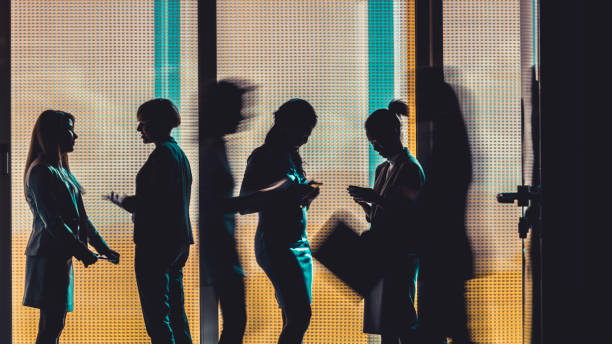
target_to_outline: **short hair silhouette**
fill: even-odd
[[[140,121],[151,121],[163,126],[170,128],[174,128],[180,126],[181,120],[177,107],[170,100],[162,98],[156,98],[146,102],[139,106],[137,113],[137,119]]]

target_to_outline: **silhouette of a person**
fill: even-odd
[[[419,331],[421,335],[421,343],[446,343],[446,337],[452,338],[454,343],[470,343],[465,302],[465,283],[472,275],[472,257],[471,248],[466,234],[465,219],[466,198],[472,174],[469,141],[457,97],[451,86],[444,82],[441,71],[433,69],[426,69],[421,72],[417,88],[417,105],[421,112],[417,123],[429,137],[431,144],[425,165],[428,181],[418,197],[414,211],[414,218],[418,225],[418,232],[412,234],[413,242],[418,243],[418,249],[421,265],[419,280]]]
[[[419,261],[414,251],[406,249],[407,243],[403,241],[405,231],[412,226],[410,217],[406,216],[406,212],[411,206],[419,191],[425,183],[425,176],[420,164],[401,143],[401,125],[398,116],[407,116],[408,110],[407,105],[400,101],[392,101],[387,109],[376,110],[366,119],[365,127],[368,139],[376,152],[388,160],[378,166],[375,173],[375,183],[373,189],[349,186],[349,192],[356,202],[362,206],[371,225],[370,231],[364,233],[364,240],[375,241],[376,255],[380,256],[382,279],[366,298],[364,313],[364,333],[381,334],[383,344],[409,343],[410,338],[414,338],[417,325],[417,317],[414,302]]]
[[[191,193],[192,175],[188,159],[176,142],[170,135],[171,130],[180,124],[180,116],[177,109],[170,100],[159,98],[142,103],[137,112],[138,128],[145,144],[154,143],[156,147],[136,176],[136,194],[132,196],[119,196],[113,192],[106,198],[134,215],[135,267],[136,278],[145,325],[153,344],[160,343],[192,343],[190,332],[184,306],[183,277],[182,270],[188,258],[190,245],[194,243],[189,215],[189,208]]]
[[[256,259],[274,286],[277,301],[282,311],[284,325],[277,343],[284,344],[300,344],[309,324],[311,315],[312,257],[306,231],[306,214],[311,201],[318,195],[319,189],[313,182],[309,182],[303,169],[302,160],[298,152],[299,147],[306,143],[316,123],[317,119],[314,109],[307,101],[299,99],[292,99],[283,104],[274,114],[274,125],[267,134],[264,144],[253,151],[248,160],[240,195],[248,195],[261,190],[273,190],[277,193],[275,197],[267,200],[259,211],[259,222],[255,238],[255,247]],[[254,210],[248,209],[241,212],[249,212]]]
[[[239,124],[243,119],[243,94],[250,90],[236,81],[224,80],[207,85],[201,113],[200,152],[201,159],[200,192],[201,212],[200,235],[202,268],[201,272],[205,284],[214,286],[221,308],[223,319],[223,330],[219,340],[220,344],[242,343],[246,322],[244,275],[239,259],[234,236],[235,226],[234,213],[249,203],[245,198],[233,197],[234,181],[227,156],[224,136],[236,132]]]
[[[98,253],[112,259],[115,263],[119,263],[119,253],[109,248],[87,216],[82,197],[83,189],[70,170],[68,162],[68,153],[72,152],[77,138],[74,128],[74,116],[65,112],[53,110],[46,110],[39,116],[34,127],[25,168],[24,182],[25,196],[34,217],[33,227],[26,249],[26,272],[23,305],[40,309],[39,329],[36,344],[54,344],[59,342],[59,337],[64,327],[67,312],[73,310],[73,274],[72,257],[78,258],[86,267],[97,262],[97,255],[88,249],[88,243],[92,245]]]

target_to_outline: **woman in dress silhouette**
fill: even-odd
[[[39,116],[33,129],[29,152],[26,162],[24,180],[25,197],[33,214],[33,227],[26,249],[26,275],[23,305],[40,309],[39,329],[36,344],[53,344],[58,342],[65,323],[66,313],[73,310],[73,276],[72,257],[78,258],[86,267],[95,263],[99,257],[87,247],[89,242],[98,253],[105,256],[115,263],[119,262],[119,253],[109,248],[89,219],[85,210],[82,195],[84,190],[71,172],[68,162],[68,154],[73,151],[77,136],[74,129],[74,116],[63,111],[47,110]]]
[[[313,107],[303,99],[292,99],[283,104],[274,114],[274,125],[267,134],[264,144],[253,151],[248,160],[240,195],[247,195],[264,190],[271,190],[278,193],[276,197],[270,198],[259,210],[259,220],[255,240],[255,251],[257,261],[273,284],[278,304],[282,310],[283,325],[278,344],[296,344],[301,342],[310,322],[311,313],[312,257],[306,231],[306,216],[310,203],[319,193],[318,184],[307,179],[298,150],[308,139],[318,120]]]

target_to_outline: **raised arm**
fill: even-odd
[[[136,206],[136,196],[120,195],[111,190],[110,194],[103,196],[103,199],[107,200],[125,210],[131,213],[134,213]]]
[[[238,213],[245,214],[258,212],[265,208],[269,204],[278,202],[289,196],[288,194],[289,190],[286,184],[291,182],[287,178],[285,178],[266,188],[259,190],[253,190],[243,189],[240,196],[220,200],[221,207],[225,213]]]

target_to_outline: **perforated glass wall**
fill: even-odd
[[[514,205],[496,203],[496,195],[501,192],[513,192],[521,182],[522,171],[521,110],[521,23],[520,19],[521,1],[473,1],[443,0],[444,71],[446,80],[453,85],[459,96],[470,138],[473,158],[473,180],[470,192],[467,213],[468,232],[472,243],[477,277],[468,283],[468,307],[473,340],[479,343],[521,343],[523,332],[523,320],[525,320],[525,341],[529,338],[530,293],[527,293],[525,319],[522,314],[521,277],[521,242],[518,235],[518,220],[522,211]]]
[[[85,204],[92,221],[111,246],[123,254],[120,266],[100,262],[88,270],[75,263],[75,311],[69,315],[62,343],[147,343],[133,272],[132,224],[128,215],[100,199],[107,191],[134,192],[134,177],[153,147],[143,145],[136,131],[136,107],[148,99],[161,96],[172,99],[180,108],[184,123],[173,134],[190,159],[194,175],[192,224],[197,226],[197,1],[11,1],[13,244],[13,343],[33,343],[37,329],[38,311],[22,306],[26,245],[33,217],[23,198],[22,173],[32,128],[37,115],[48,107],[68,111],[76,115],[77,146],[71,156],[71,169],[86,189]],[[301,149],[308,175],[324,184],[308,215],[308,233],[314,247],[318,244],[327,219],[338,209],[354,213],[353,227],[364,230],[367,224],[345,190],[347,185],[371,185],[374,169],[380,160],[368,145],[362,126],[368,114],[395,98],[407,99],[414,114],[414,1],[362,0],[279,1],[229,0],[217,2],[218,78],[244,78],[260,87],[254,92],[253,118],[245,130],[228,138],[228,151],[236,183],[240,185],[248,154],[261,143],[272,122],[272,112],[289,98],[300,97],[312,103],[320,117],[309,143]],[[521,182],[520,92],[520,1],[444,1],[444,60],[446,77],[459,94],[472,144],[474,179],[470,194],[467,220],[478,276],[468,284],[468,309],[475,343],[519,343],[522,337],[520,241],[515,231],[520,209],[495,203],[495,194],[512,190]],[[314,262],[313,316],[305,343],[375,343],[379,339],[362,334],[363,303],[326,269]],[[237,240],[246,275],[248,320],[245,343],[274,343],[281,329],[281,318],[270,283],[255,261],[252,248],[257,215],[237,216]],[[198,249],[195,245],[185,271],[186,305],[194,341],[199,341]],[[412,152],[415,148],[414,116],[403,123],[405,142]]]
[[[102,195],[112,190],[122,193],[133,193],[135,189],[135,175],[154,147],[144,144],[136,130],[136,109],[142,102],[155,97],[171,98],[180,109],[183,123],[173,134],[190,159],[194,180],[191,210],[192,224],[196,225],[198,202],[197,117],[195,111],[197,99],[197,1],[31,1],[11,1],[12,167],[12,227],[13,343],[34,343],[37,331],[38,310],[21,306],[24,287],[25,247],[31,230],[32,215],[23,197],[23,171],[32,128],[38,115],[45,109],[65,110],[75,115],[75,129],[79,137],[70,159],[72,171],[85,188],[84,202],[90,218],[107,242],[121,254],[121,263],[117,266],[101,261],[86,269],[75,260],[75,311],[68,314],[66,327],[61,338],[61,343],[149,343],[141,313],[133,267],[134,247],[132,240],[133,227],[130,216],[102,199]],[[196,245],[184,270],[187,314],[195,342],[199,341],[199,294],[198,249]]]
[[[316,246],[326,221],[335,211],[346,210],[356,215],[352,225],[359,229],[367,229],[363,212],[348,195],[345,188],[350,184],[368,186],[373,177],[374,168],[381,161],[370,149],[363,127],[365,119],[372,110],[384,107],[394,98],[408,99],[413,114],[414,62],[414,1],[358,1],[354,0],[302,1],[249,1],[238,0],[217,2],[218,78],[240,77],[260,86],[255,93],[256,104],[249,110],[256,115],[246,130],[228,139],[228,154],[236,181],[240,185],[248,156],[252,150],[262,144],[273,118],[272,113],[284,102],[295,97],[306,99],[313,105],[319,117],[319,121],[309,141],[301,150],[306,172],[315,180],[323,182],[321,195],[314,201],[308,215],[308,234],[312,245]],[[378,338],[369,338],[362,333],[363,303],[323,266],[315,261],[313,285],[313,316],[304,343],[358,343],[377,342]],[[246,272],[248,321],[245,343],[272,343],[276,341],[282,325],[280,311],[276,303],[272,286],[254,258],[253,242],[258,215],[238,216],[237,237],[241,258]],[[414,116],[403,126],[406,142],[414,152]]]

